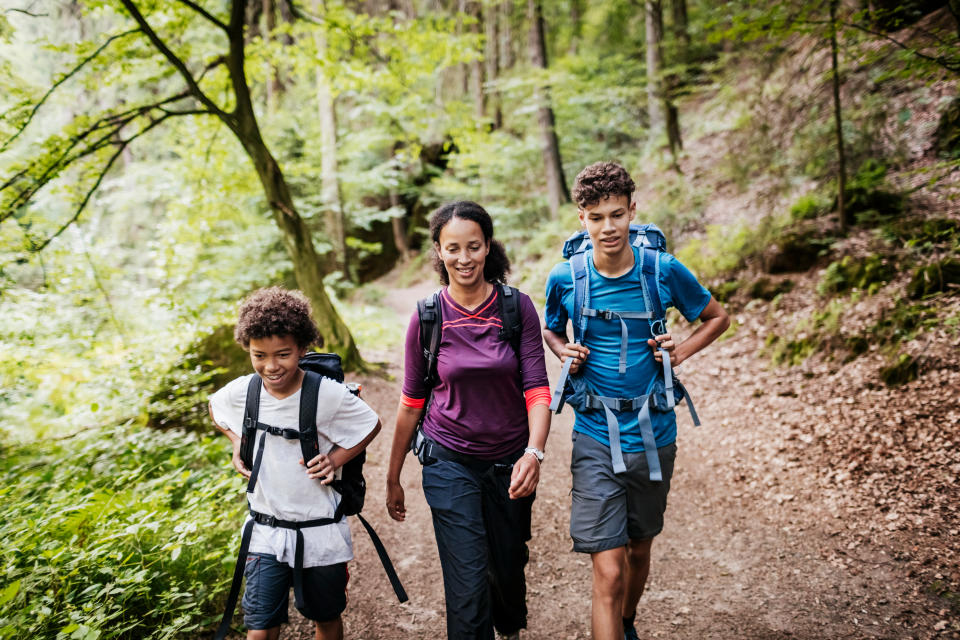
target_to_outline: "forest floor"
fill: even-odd
[[[683,380],[692,394],[704,426],[693,428],[687,410],[679,407],[679,448],[663,533],[656,539],[650,580],[640,605],[637,628],[645,638],[709,639],[960,638],[960,603],[955,589],[960,580],[957,556],[960,501],[953,481],[960,473],[960,449],[956,427],[960,419],[958,346],[941,357],[952,359],[915,382],[895,390],[869,383],[868,355],[848,365],[774,368],[761,353],[765,321],[761,310],[736,313],[736,331],[680,367]],[[368,359],[386,362],[389,377],[364,377],[363,397],[382,416],[384,431],[371,446],[365,472],[369,484],[365,514],[382,537],[411,599],[398,605],[367,535],[356,521],[352,523],[356,560],[352,563],[345,637],[369,639],[436,638],[445,636],[442,580],[429,511],[420,488],[419,465],[409,456],[402,475],[408,512],[405,523],[392,522],[384,509],[384,480],[402,377],[400,353],[367,354]],[[529,617],[524,639],[589,638],[591,574],[589,557],[572,552],[568,531],[572,413],[568,409],[554,418],[535,506],[527,576]],[[415,300],[435,289],[433,282],[407,287],[389,285],[385,303],[398,312],[398,332],[405,327]],[[291,608],[291,625],[284,638],[312,638],[311,626]],[[548,372],[554,381],[560,367],[548,356]]]

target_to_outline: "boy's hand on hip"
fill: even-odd
[[[516,499],[525,497],[531,495],[535,490],[539,481],[540,463],[532,454],[523,454],[514,465],[508,494],[511,499]]]
[[[567,343],[559,354],[562,364],[569,358],[573,358],[570,369],[571,374],[576,373],[584,362],[589,354],[589,349],[582,345],[575,343]]]
[[[680,364],[675,355],[676,344],[673,340],[671,334],[656,335],[654,339],[648,339],[648,344],[654,353],[655,360],[662,363],[663,359],[661,349],[669,353],[671,362],[674,366]]]
[[[308,462],[306,472],[309,478],[314,479],[321,479],[321,484],[325,485],[329,484],[334,480],[336,467],[328,455],[324,454],[319,454]],[[300,459],[300,465],[304,464],[302,459]]]

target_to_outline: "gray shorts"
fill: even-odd
[[[287,622],[288,600],[293,577],[293,569],[286,563],[279,563],[274,555],[251,553],[247,558],[244,572],[246,583],[242,604],[245,625],[252,630],[270,629]],[[303,568],[303,585],[304,607],[297,610],[308,619],[320,622],[335,620],[345,610],[348,575],[346,562],[332,565]]]
[[[626,545],[629,540],[641,540],[653,538],[661,532],[676,452],[676,443],[659,448],[658,452],[664,480],[659,482],[651,482],[644,452],[623,454],[627,471],[622,474],[613,474],[610,448],[589,436],[574,431],[571,466],[573,481],[570,532],[576,552],[594,553]]]

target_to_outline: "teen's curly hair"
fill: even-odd
[[[584,168],[576,177],[572,191],[573,199],[581,209],[592,206],[609,197],[624,195],[629,201],[636,187],[634,182],[626,170],[619,164],[612,162],[598,162]]]
[[[241,302],[234,334],[235,339],[245,350],[249,350],[250,340],[276,336],[292,336],[299,348],[322,346],[323,340],[311,316],[311,307],[307,298],[299,291],[286,289],[279,286],[273,286],[255,291]]]
[[[477,203],[469,201],[458,201],[443,205],[434,211],[430,216],[429,225],[431,236],[434,243],[439,243],[440,230],[454,217],[470,220],[478,224],[490,249],[484,264],[483,276],[486,281],[493,283],[506,283],[506,277],[510,270],[510,263],[502,243],[493,238],[493,224],[491,216]],[[442,284],[449,285],[449,275],[439,255],[435,249],[433,259],[433,265],[439,276]]]

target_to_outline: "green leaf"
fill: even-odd
[[[0,606],[1,606],[12,600],[18,593],[20,588],[21,582],[20,580],[16,580],[3,589],[0,593]]]

